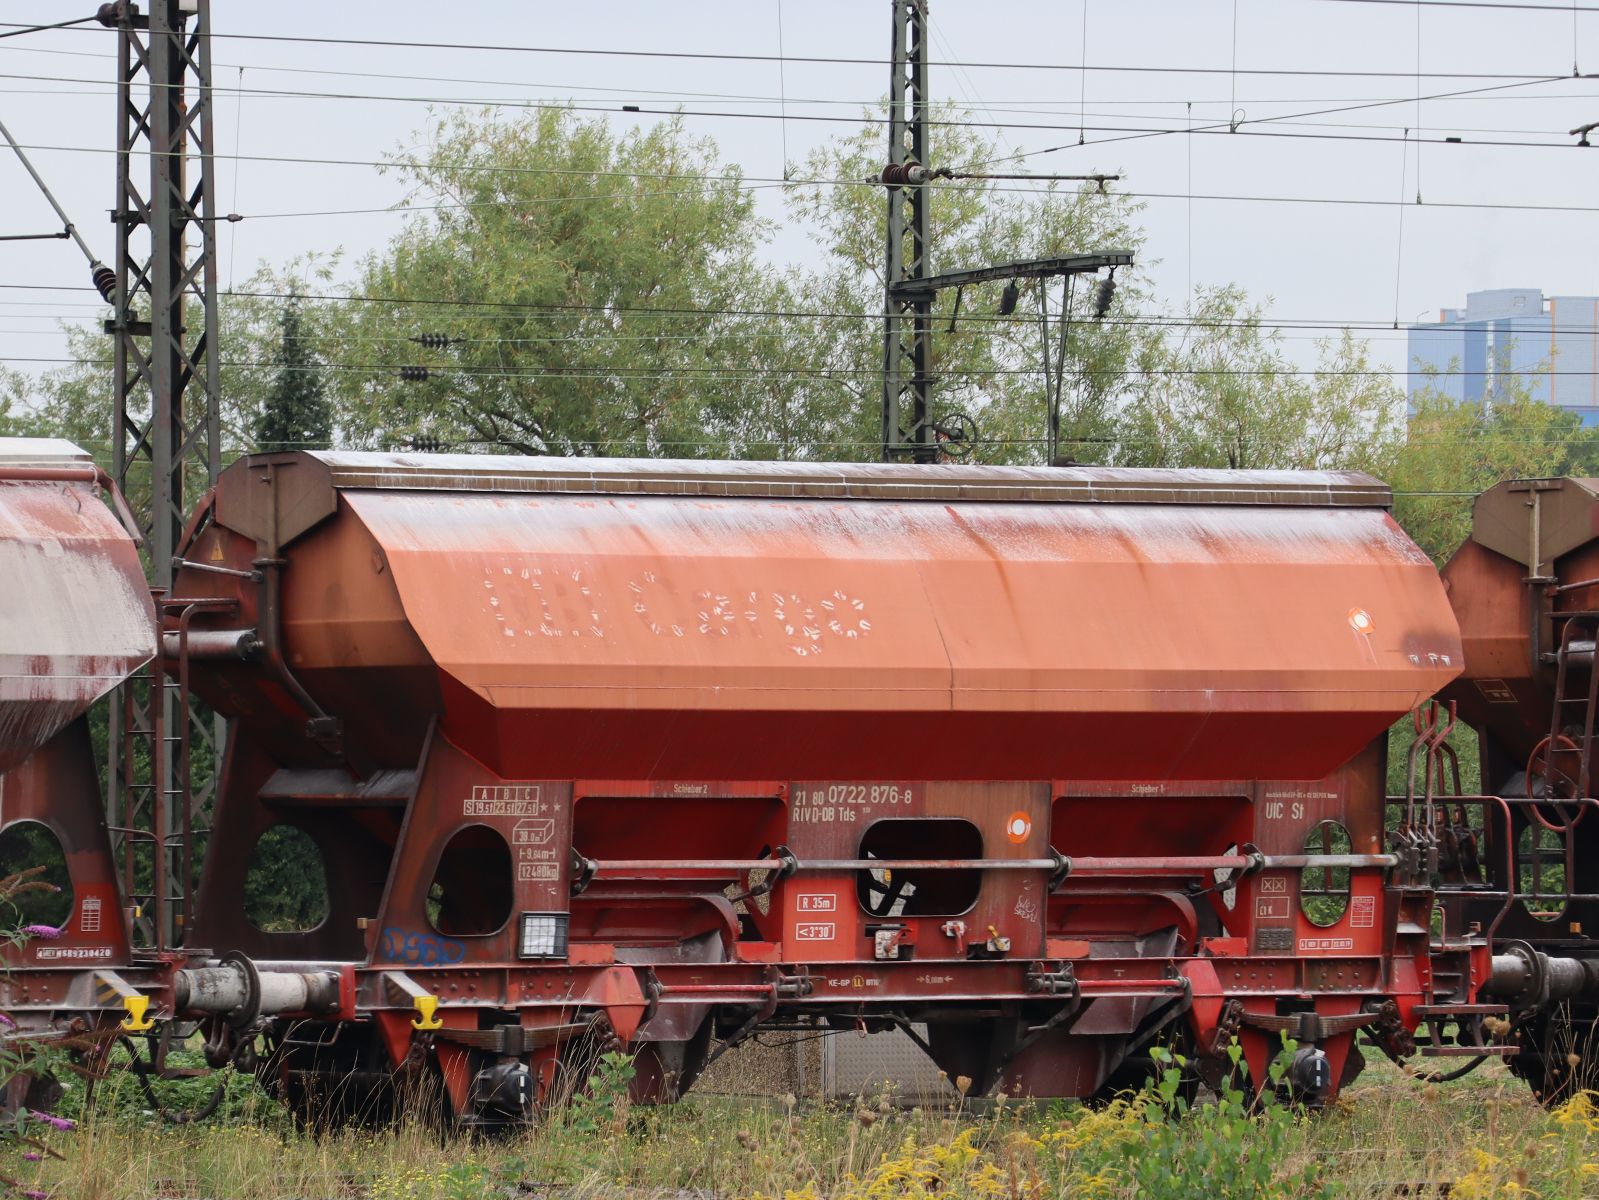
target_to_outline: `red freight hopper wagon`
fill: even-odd
[[[151,986],[153,977],[132,965],[128,922],[113,866],[85,711],[153,656],[157,628],[130,515],[88,454],[70,443],[53,439],[0,439],[0,845],[9,875],[57,850],[59,894],[22,893],[23,917],[49,915],[51,930],[0,951],[0,1007],[28,1038],[47,1031],[112,1034],[124,1016],[123,1002]],[[117,512],[101,500],[108,491]]]
[[[1599,479],[1512,480],[1495,486],[1474,501],[1472,532],[1445,567],[1442,576],[1462,630],[1466,672],[1443,693],[1479,735],[1481,796],[1457,797],[1458,777],[1447,772],[1435,782],[1434,811],[1442,852],[1440,902],[1449,930],[1477,927],[1495,938],[1496,974],[1515,1013],[1511,1067],[1544,1101],[1555,1102],[1579,1089],[1599,1087],[1599,1064],[1592,1053],[1599,1012],[1599,952],[1592,939],[1599,926],[1599,820],[1588,815],[1599,789],[1594,754],[1599,691],[1594,648],[1599,630]]]
[[[1444,1004],[1468,1002],[1489,965],[1482,942],[1460,941],[1456,969],[1428,970],[1428,882],[1402,878],[1384,842],[1385,730],[1459,673],[1461,640],[1435,569],[1388,516],[1388,490],[1365,475],[644,461],[298,452],[255,456],[232,465],[193,521],[166,618],[166,646],[196,693],[228,718],[227,758],[189,942],[235,952],[235,973],[317,972],[326,982],[290,1021],[280,999],[229,1018],[278,1039],[261,1066],[298,1106],[325,1112],[381,1102],[397,1077],[438,1072],[460,1121],[518,1120],[580,1044],[625,1043],[640,1051],[640,1093],[665,1097],[688,1086],[712,1053],[762,1027],[869,1029],[926,1024],[928,1053],[983,1089],[1088,1097],[1136,1077],[1156,1040],[1178,1040],[1214,1071],[1237,1035],[1257,1076],[1285,1030],[1302,1042],[1295,1086],[1319,1100],[1358,1070],[1357,1032],[1402,1055],[1415,1022]],[[320,853],[327,882],[327,917],[310,928],[279,929],[247,911],[253,848],[298,829]]]

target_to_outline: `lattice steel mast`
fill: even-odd
[[[1013,178],[930,167],[928,64],[928,0],[890,0],[893,12],[887,159],[880,178],[887,190],[887,214],[881,450],[885,462],[906,456],[918,463],[937,463],[947,452],[968,450],[970,433],[947,421],[942,429],[932,414],[934,379],[931,322],[937,292],[990,281],[1068,276],[1131,265],[1131,253],[1115,252],[1015,261],[972,270],[933,275],[930,262],[929,207],[933,181],[942,178]],[[1101,187],[1115,175],[1048,176],[1047,178],[1097,181]]]
[[[132,0],[102,5],[97,17],[118,34],[117,189],[111,216],[116,232],[114,314],[105,327],[114,337],[113,474],[140,519],[147,542],[151,582],[159,597],[166,595],[188,506],[214,481],[220,466],[220,422],[213,174],[214,117],[210,55],[210,0],[153,0],[146,16]],[[159,673],[159,661],[150,678],[125,686],[121,703],[113,703],[109,742],[109,824],[122,830],[147,828],[161,839],[154,891],[162,895],[167,857],[179,858],[191,811],[206,799],[178,777],[175,746],[184,745],[188,714]],[[206,754],[213,750],[211,731],[195,723],[195,733]],[[131,847],[123,855],[132,884]],[[146,757],[135,752],[141,739],[149,745]]]
[[[933,298],[930,292],[908,296],[896,291],[896,284],[925,280],[929,274],[926,165],[928,152],[927,29],[925,0],[894,0],[890,87],[888,161],[883,174],[888,200],[885,275],[885,330],[882,439],[884,460],[908,453],[918,462],[936,462],[938,449],[930,415],[930,326]]]

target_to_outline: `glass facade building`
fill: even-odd
[[[1539,289],[1509,288],[1468,293],[1465,309],[1441,309],[1438,321],[1408,327],[1407,394],[1413,400],[1418,389],[1431,385],[1460,402],[1490,403],[1507,373],[1521,375],[1534,399],[1574,411],[1586,425],[1599,425],[1599,296],[1545,296]]]

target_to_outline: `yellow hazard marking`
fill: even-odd
[[[153,1028],[154,1022],[145,1016],[149,1005],[149,997],[141,995],[124,996],[122,1002],[128,1015],[121,1023],[121,1029],[130,1032],[143,1032]]]
[[[435,1016],[439,1001],[435,995],[422,995],[414,998],[413,1005],[419,1015],[412,1022],[414,1028],[418,1030],[430,1031],[442,1028],[443,1022]]]

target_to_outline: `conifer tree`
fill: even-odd
[[[263,451],[328,448],[332,435],[332,415],[320,364],[311,348],[309,333],[304,326],[299,297],[291,296],[279,313],[280,345],[276,358],[276,371],[257,422],[256,435],[257,450]]]

